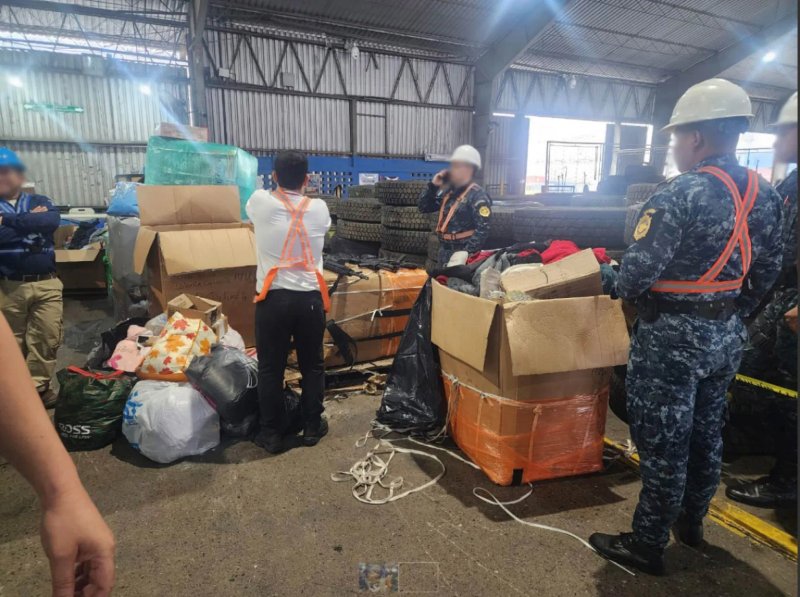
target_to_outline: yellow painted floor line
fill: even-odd
[[[736,380],[746,384],[768,390],[774,393],[796,399],[799,394],[796,390],[787,388],[773,384],[754,378],[740,374],[736,374]]]
[[[797,539],[788,533],[725,500],[714,498],[710,504],[709,517],[713,521],[740,536],[745,536],[778,552],[793,561],[797,561],[798,553]],[[605,437],[606,445],[622,453],[629,464],[638,470],[639,458],[637,453],[627,454],[627,446]]]

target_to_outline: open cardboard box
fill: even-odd
[[[221,302],[189,294],[181,294],[169,301],[167,305],[167,316],[169,317],[178,312],[188,319],[200,319],[209,326],[213,328],[220,317],[222,304]]]
[[[134,270],[141,274],[147,271],[150,291],[150,314],[155,315],[166,311],[168,301],[181,293],[204,297],[221,302],[232,327],[240,333],[249,347],[255,343],[255,311],[253,302],[256,276],[256,248],[253,230],[241,222],[238,188],[234,186],[168,186],[142,185],[137,190],[141,224],[134,249]]]
[[[102,290],[107,288],[105,269],[103,261],[104,250],[102,244],[97,242],[80,249],[65,249],[67,243],[77,229],[76,225],[62,225],[54,233],[55,258],[57,273],[63,284],[65,290]]]
[[[552,398],[591,392],[604,383],[606,373],[602,369],[627,362],[629,339],[620,302],[607,296],[596,296],[542,300],[503,304],[457,292],[433,281],[432,341],[440,350],[443,371],[464,380],[482,391],[517,400]]]

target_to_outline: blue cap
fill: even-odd
[[[6,167],[15,169],[21,172],[25,172],[25,167],[23,163],[15,152],[6,147],[0,147],[0,167]]]

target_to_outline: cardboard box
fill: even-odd
[[[168,301],[180,294],[190,294],[221,302],[232,327],[240,333],[249,347],[255,344],[255,310],[253,302],[257,259],[254,233],[240,221],[238,189],[234,186],[165,186],[143,185],[137,190],[141,224],[134,249],[134,270],[141,274],[147,271],[150,294],[150,311],[153,315],[166,311]]]
[[[156,126],[153,135],[155,136],[166,137],[170,138],[208,142],[208,128],[204,127],[198,127],[169,122],[162,122]]]
[[[523,292],[533,298],[543,299],[596,296],[602,294],[602,281],[599,264],[592,250],[586,249],[553,263],[541,266],[532,265],[523,265],[510,268],[501,274],[501,285],[506,292],[517,291]]]
[[[209,327],[213,327],[219,319],[221,315],[221,302],[189,294],[182,294],[168,301],[167,308],[167,315],[168,317],[179,311],[185,317],[191,319],[199,319],[206,323]]]
[[[450,432],[461,449],[496,483],[507,485],[591,472],[602,469],[603,434],[607,409],[609,368],[626,362],[629,340],[621,305],[607,296],[587,296],[502,304],[460,293],[433,281],[432,342],[439,347],[446,398],[449,405]],[[569,292],[570,276],[554,278],[555,292]],[[575,292],[583,292],[582,275],[576,270]],[[546,294],[551,291],[546,284],[533,289]]]
[[[444,352],[472,368],[476,382],[508,398],[525,399],[539,381],[528,379],[532,376],[610,367],[627,362],[629,339],[620,302],[607,296],[578,297],[503,304],[457,292],[433,281],[432,342]]]
[[[64,291],[79,291],[102,290],[107,289],[105,266],[103,262],[104,250],[101,243],[94,243],[81,249],[65,249],[66,245],[78,227],[71,225],[62,225],[55,231],[54,236],[56,271],[64,286]]]

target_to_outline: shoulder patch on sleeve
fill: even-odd
[[[483,205],[479,208],[478,212],[481,217],[486,218],[490,217],[491,215],[491,210],[489,206],[487,205]]]
[[[633,237],[636,242],[638,242],[646,238],[650,232],[656,230],[662,218],[664,209],[648,208],[641,214],[638,222],[634,230]]]

